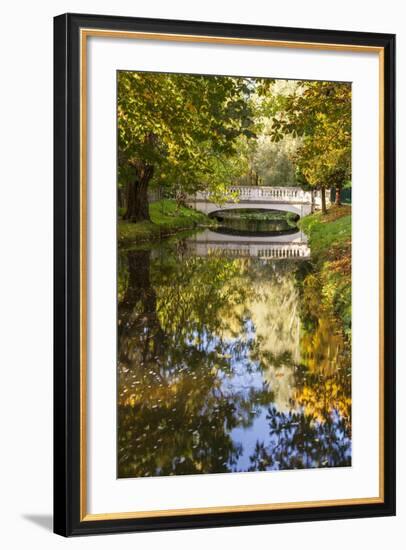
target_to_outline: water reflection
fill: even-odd
[[[119,254],[118,289],[118,477],[131,477],[317,467],[350,465],[351,459],[350,391],[350,357],[345,342],[333,320],[310,308],[312,291],[314,302],[318,303],[318,289],[305,288],[301,282],[312,265],[306,260],[299,262],[293,257],[270,258],[246,253],[236,257],[219,248],[201,253],[195,243],[205,238],[203,232],[182,241],[147,249],[123,251]]]
[[[250,235],[263,235],[272,236],[298,232],[296,223],[299,218],[299,216],[290,212],[279,211],[266,209],[252,209],[234,208],[230,210],[217,211],[209,215],[218,222],[219,226],[217,231],[227,234]]]
[[[263,260],[310,259],[310,249],[308,245],[306,235],[298,229],[271,237],[262,235],[253,235],[229,233],[221,229],[207,229],[197,233],[186,241],[186,246],[194,256],[208,256],[219,253],[224,256],[237,257],[252,257]]]

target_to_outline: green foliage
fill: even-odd
[[[268,186],[291,186],[296,184],[295,173],[295,167],[292,159],[299,145],[300,140],[289,136],[277,143],[266,133],[261,133],[256,140],[241,138],[239,146],[241,158],[245,160],[241,164],[243,169],[242,174],[237,181],[240,185],[256,185],[256,184]],[[260,132],[266,132],[265,127]]]
[[[323,82],[298,82],[294,91],[288,95],[280,96],[270,99],[269,112],[273,115],[271,133],[273,141],[280,142],[288,133],[294,137],[302,137],[302,143],[295,153],[293,159],[297,169],[298,178],[313,187],[340,187],[351,178],[351,85],[347,83]]]
[[[252,137],[252,120],[249,100],[250,88],[246,80],[242,78],[172,74],[141,73],[120,71],[118,75],[118,123],[119,179],[120,185],[124,185],[132,176],[134,170],[141,172],[144,165],[154,166],[153,184],[169,187],[173,193],[192,193],[198,190],[219,189],[225,191],[227,182],[233,173],[233,162],[228,162],[235,152],[234,143],[237,137],[241,135]]]
[[[272,210],[258,210],[252,209],[236,208],[238,209],[225,211],[221,212],[221,217],[225,220],[230,219],[247,220],[270,221],[283,221],[287,219],[297,221],[299,216],[291,212],[278,211]]]
[[[126,207],[124,218],[132,222],[149,221],[148,204],[148,192],[151,187],[159,188],[164,194],[182,204],[187,196],[202,191],[210,193],[214,201],[221,204],[230,193],[229,189],[232,184],[278,186],[291,185],[320,188],[341,187],[351,179],[351,86],[347,83],[322,82],[280,81],[252,78],[146,73],[119,71],[118,76],[118,179],[121,201]]]
[[[312,257],[315,264],[315,272],[305,278],[309,287],[310,277],[313,277],[315,287],[321,289],[322,301],[319,307],[322,307],[324,313],[327,312],[327,317],[334,317],[336,323],[340,326],[347,339],[351,341],[351,208],[346,206],[332,208],[326,216],[319,212],[299,220],[299,226],[309,237],[309,242],[312,252]]]

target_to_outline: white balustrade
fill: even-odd
[[[229,199],[225,201],[228,203],[241,201],[266,202],[305,203],[312,203],[312,193],[309,191],[305,191],[297,187],[280,187],[258,186],[233,186],[229,188]],[[198,192],[195,197],[195,200],[211,202],[210,197],[210,193]]]
[[[234,242],[226,242],[210,243],[189,241],[188,246],[190,251],[199,256],[203,256],[220,254],[232,257],[255,257],[262,260],[269,261],[283,259],[310,259],[310,249],[307,243],[285,243],[281,245],[275,244],[241,244]]]

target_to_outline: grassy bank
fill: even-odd
[[[118,239],[120,244],[127,244],[152,240],[158,240],[163,237],[173,234],[179,231],[193,228],[199,226],[207,226],[215,224],[208,216],[193,209],[177,205],[174,200],[164,199],[150,204],[149,209],[151,221],[135,223],[130,223],[119,218],[118,227]]]
[[[307,216],[299,221],[299,226],[308,236],[311,250],[314,269],[305,279],[303,287],[305,292],[312,287],[321,289],[322,301],[319,308],[330,316],[333,316],[342,327],[343,333],[351,340],[351,207],[347,206],[340,207],[332,207],[327,214],[318,213]]]
[[[319,212],[305,217],[300,220],[298,224],[301,229],[308,235],[313,257],[320,257],[325,259],[336,256],[340,256],[347,251],[351,244],[351,207],[347,206],[333,207],[325,214]]]

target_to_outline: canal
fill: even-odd
[[[296,226],[297,219],[279,214],[268,220],[261,211],[242,220],[241,213],[216,214],[218,226],[157,243],[145,244],[118,251],[118,404],[117,409],[118,477],[132,477],[350,466],[351,462],[351,356],[334,319],[319,313],[320,288],[305,286],[315,270],[306,236]]]

